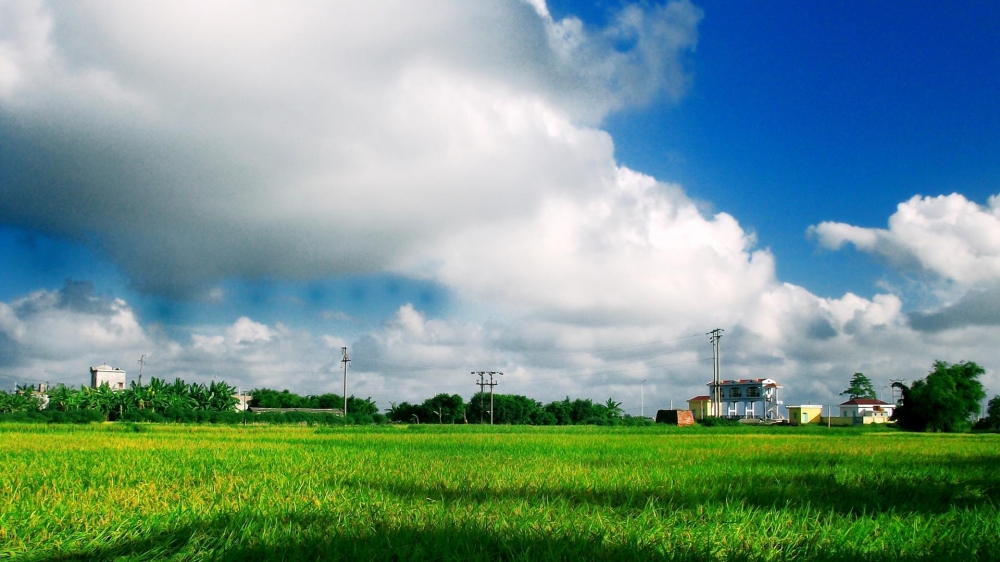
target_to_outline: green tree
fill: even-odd
[[[933,369],[924,380],[916,380],[909,388],[901,383],[894,383],[894,387],[900,388],[902,392],[902,404],[895,410],[893,418],[901,428],[913,431],[931,431],[954,432],[967,430],[971,425],[970,418],[979,411],[979,403],[985,396],[982,385],[977,379],[986,371],[974,362],[962,362],[950,365],[942,361],[935,361]]]
[[[433,416],[426,421],[436,420],[440,424],[449,423],[447,424],[461,423],[465,423],[465,404],[463,399],[459,394],[450,395],[446,393],[442,393],[424,401],[422,405],[423,409]]]
[[[389,419],[395,422],[404,423],[420,423],[420,420],[427,421],[431,419],[430,414],[422,405],[411,404],[405,401],[398,404],[393,403],[392,407],[388,412]]]
[[[544,406],[544,412],[553,420],[551,425],[572,425],[573,421],[572,416],[572,410],[570,401],[567,396],[564,401],[554,401]]]
[[[995,395],[992,399],[990,399],[987,405],[986,417],[978,422],[975,426],[975,429],[1000,430],[1000,396]]]
[[[877,399],[877,394],[872,382],[867,376],[860,372],[856,372],[851,378],[847,389],[840,393],[842,395],[847,395],[849,399],[863,398],[872,399]]]
[[[0,390],[0,413],[19,412],[38,410],[40,405],[40,400],[29,392],[19,391],[9,394]]]
[[[77,396],[79,392],[73,388],[61,383],[49,391],[50,401],[49,408],[61,411],[65,411],[79,409],[79,400]]]
[[[372,416],[378,413],[378,408],[376,403],[370,397],[364,398],[358,398],[352,395],[348,397],[348,415],[353,416]],[[343,409],[343,399],[340,397],[340,402],[332,407],[338,409]]]
[[[493,420],[495,424],[532,424],[539,423],[544,413],[542,404],[531,398],[520,395],[496,394],[493,397]],[[467,412],[468,420],[473,423],[479,423],[480,419],[487,425],[490,420],[490,396],[488,392],[474,394],[468,404]]]
[[[164,380],[155,377],[151,377],[149,384],[141,390],[144,392],[144,406],[148,406],[154,412],[163,410],[167,405],[167,398],[169,395],[169,391]]]

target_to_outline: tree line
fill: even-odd
[[[189,384],[177,377],[172,384],[153,376],[148,385],[140,385],[133,381],[129,388],[115,391],[105,383],[96,388],[85,386],[77,388],[59,384],[49,389],[43,394],[28,385],[18,386],[13,394],[0,391],[0,413],[25,412],[43,410],[58,412],[93,412],[99,414],[104,421],[113,421],[138,417],[130,414],[137,412],[144,412],[162,417],[183,420],[191,417],[185,412],[233,412],[238,401],[235,396],[236,388],[222,381]]]
[[[114,392],[106,383],[97,388],[56,385],[43,396],[29,385],[18,385],[12,393],[0,391],[0,414],[23,414],[14,418],[38,416],[47,421],[160,421],[238,423],[250,420],[273,423],[293,423],[364,424],[368,423],[465,424],[490,423],[491,403],[493,424],[552,425],[642,425],[650,423],[648,419],[624,414],[619,403],[610,398],[603,403],[585,399],[565,399],[545,404],[523,395],[475,393],[467,403],[460,395],[442,393],[418,403],[393,403],[383,415],[371,398],[348,397],[348,416],[332,413],[287,412],[258,414],[236,412],[236,388],[222,381],[189,384],[177,377],[172,384],[154,376],[146,386],[132,382],[129,388]],[[974,362],[948,363],[936,360],[929,375],[908,385],[895,383],[902,395],[892,417],[900,428],[913,431],[965,431],[969,428],[1000,431],[1000,395],[989,400],[985,418],[974,421],[986,394],[979,379],[986,371]],[[333,393],[302,396],[288,391],[263,388],[250,391],[250,406],[259,408],[340,410],[345,398]],[[876,391],[870,379],[862,373],[855,373],[843,394],[853,398],[876,398]]]
[[[493,410],[493,424],[530,425],[644,425],[650,422],[644,418],[625,414],[621,408],[621,403],[609,398],[604,404],[587,399],[563,400],[545,404],[526,396],[510,394],[496,394],[492,396]],[[491,398],[489,393],[479,391],[466,403],[459,394],[439,394],[418,404],[403,402],[398,404],[392,403],[387,413],[390,420],[402,423],[460,424],[465,423],[490,423],[490,410]]]
[[[60,384],[49,389],[45,397],[29,385],[18,386],[12,394],[0,390],[0,414],[22,413],[50,421],[86,422],[93,421],[163,421],[237,423],[248,420],[281,423],[374,423],[461,424],[490,423],[491,398],[488,393],[477,393],[467,402],[458,394],[440,394],[414,405],[408,402],[393,403],[383,415],[371,398],[347,397],[348,415],[345,419],[340,413],[344,403],[343,396],[331,393],[303,396],[284,390],[262,388],[249,391],[251,408],[337,410],[337,413],[288,412],[257,414],[236,413],[236,388],[222,381],[189,384],[178,378],[172,383],[153,377],[147,385],[140,385],[133,381],[128,389],[114,391],[106,383],[97,388],[83,386],[76,388]],[[639,425],[649,423],[643,418],[630,416],[621,411],[621,403],[610,398],[602,404],[588,399],[562,400],[545,404],[523,395],[495,394],[492,398],[494,424],[566,425]]]

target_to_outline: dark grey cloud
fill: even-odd
[[[940,332],[944,330],[974,326],[995,326],[1000,325],[1000,284],[984,290],[970,290],[955,303],[934,311],[915,311],[907,314],[910,326],[916,330],[924,332]]]
[[[829,339],[835,337],[837,334],[837,330],[825,319],[818,318],[809,324],[806,332],[807,336],[812,339]]]

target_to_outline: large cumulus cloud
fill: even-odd
[[[533,212],[546,194],[587,197],[602,189],[602,179],[613,172],[613,146],[607,134],[593,128],[609,111],[661,95],[675,96],[684,90],[683,56],[695,44],[699,10],[684,1],[648,9],[626,7],[607,29],[589,30],[573,18],[555,22],[542,5],[515,0],[480,2],[289,2],[249,5],[235,2],[53,3],[38,1],[4,3],[0,19],[0,184],[0,222],[89,242],[109,253],[144,290],[177,295],[224,277],[312,277],[385,270],[443,233]]]

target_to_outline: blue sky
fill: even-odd
[[[309,2],[184,19],[161,5],[107,9],[85,3],[74,11],[49,2],[10,2],[0,15],[0,140],[0,247],[5,274],[0,280],[0,382],[54,378],[79,385],[95,360],[131,364],[143,352],[163,377],[226,377],[245,386],[279,386],[310,393],[336,390],[335,354],[343,344],[356,350],[359,390],[380,400],[420,399],[470,370],[505,368],[511,390],[550,400],[569,394],[632,401],[643,378],[652,404],[690,397],[710,375],[707,342],[674,339],[722,326],[731,376],[779,377],[794,401],[830,403],[856,369],[880,379],[921,377],[934,359],[980,361],[994,387],[996,352],[970,341],[1000,325],[995,287],[1000,280],[1000,213],[991,203],[1000,182],[1000,8],[988,1],[915,7],[906,3],[536,2],[513,1],[472,7],[439,1],[420,14],[370,8],[344,11]],[[87,307],[72,305],[71,287],[82,288]]]
[[[934,195],[958,192],[979,203],[996,194],[1000,169],[1000,75],[1000,8],[988,2],[915,6],[902,2],[800,3],[742,4],[699,2],[704,11],[697,50],[691,60],[694,79],[691,92],[681,103],[613,116],[609,124],[621,163],[682,184],[689,193],[733,214],[758,234],[761,243],[776,251],[780,277],[828,297],[848,291],[871,295],[884,270],[856,256],[821,253],[806,235],[807,227],[829,219],[882,228],[899,203],[915,194]]]

